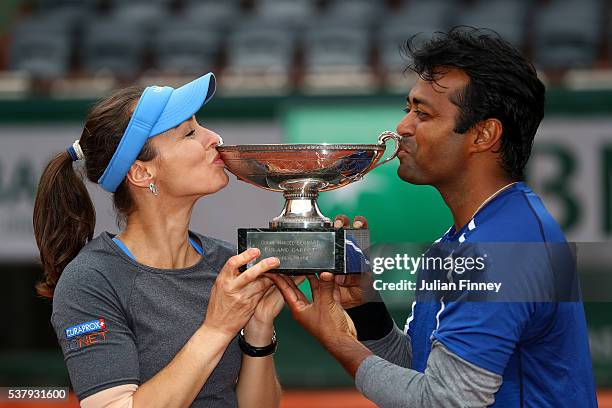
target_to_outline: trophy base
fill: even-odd
[[[346,243],[352,241],[362,248],[366,248],[369,244],[369,230],[364,230],[324,228],[311,229],[285,228],[246,228],[238,229],[238,247],[239,253],[253,247],[258,248],[261,252],[260,259],[273,256],[280,259],[280,267],[270,272],[292,275],[302,275],[313,274],[326,271],[336,274],[358,273],[364,271],[347,271],[346,252]],[[255,261],[241,268],[242,272],[257,262]]]

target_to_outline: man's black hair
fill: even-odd
[[[435,82],[444,68],[454,68],[462,70],[469,76],[469,83],[459,92],[451,97],[451,101],[459,107],[460,113],[455,126],[455,132],[464,133],[481,121],[490,118],[495,118],[501,121],[503,128],[501,143],[501,164],[512,179],[523,180],[525,167],[530,155],[536,131],[544,115],[545,87],[538,78],[534,67],[520,52],[493,31],[464,26],[459,26],[451,29],[448,33],[436,32],[432,39],[417,47],[417,36],[413,36],[402,49],[411,62],[407,68],[415,72],[424,80]]]

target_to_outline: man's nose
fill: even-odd
[[[414,135],[416,125],[414,120],[410,116],[408,113],[398,124],[396,128],[396,131],[400,136],[409,137]]]

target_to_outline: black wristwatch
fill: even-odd
[[[270,344],[266,346],[262,347],[257,347],[253,346],[247,342],[244,336],[244,329],[242,329],[238,337],[238,343],[242,352],[248,356],[253,357],[262,357],[267,356],[275,352],[278,344],[275,331],[273,331],[272,339]]]

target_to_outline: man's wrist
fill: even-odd
[[[322,344],[328,351],[345,369],[351,376],[355,377],[357,371],[360,365],[365,359],[373,354],[370,350],[363,345],[358,339],[347,333],[336,336],[331,336],[323,340]]]
[[[384,337],[393,329],[394,323],[383,301],[379,302],[370,302],[351,308],[345,310],[353,321],[357,332],[357,338],[359,341],[374,340],[378,340]]]

